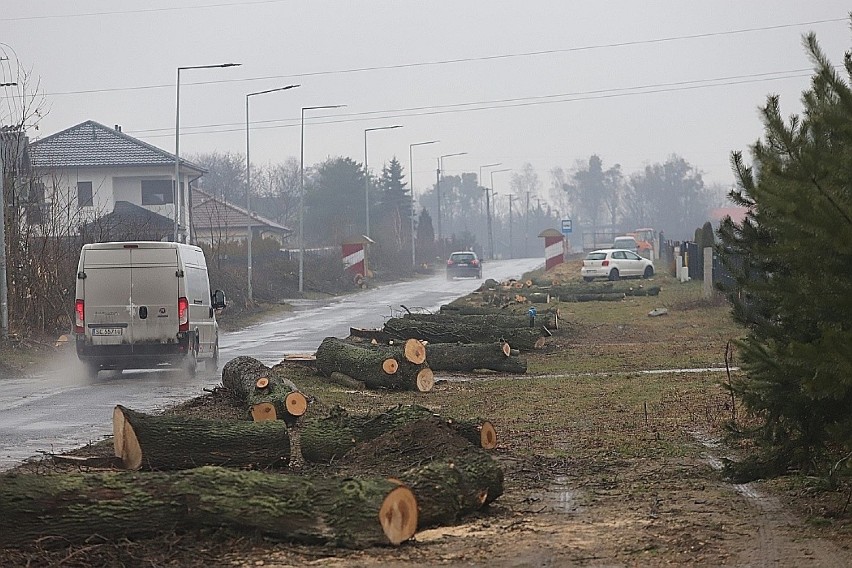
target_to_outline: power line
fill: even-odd
[[[812,70],[808,69],[795,70],[666,83],[650,84],[619,88],[493,100],[458,103],[453,104],[355,112],[315,118],[310,121],[314,124],[334,124],[365,121],[377,118],[401,118],[413,116],[424,116],[530,106],[651,94],[736,85],[806,77],[811,76]],[[185,135],[234,132],[243,130],[242,123],[223,123],[185,127]],[[298,126],[298,119],[274,119],[254,122],[266,126],[254,126],[255,130],[286,128]],[[142,135],[147,138],[157,138],[171,135],[166,128],[127,131],[137,136]],[[164,132],[164,134],[153,134],[157,132]]]
[[[151,8],[131,10],[117,11],[88,12],[76,14],[52,14],[37,16],[26,16],[6,18],[0,18],[0,21],[10,21],[8,22],[20,21],[41,20],[59,18],[76,18],[109,15],[123,15],[132,14],[203,9],[262,4],[273,4],[286,2],[290,0],[248,0],[240,2],[228,2],[190,6],[175,6],[159,8]]]
[[[486,56],[459,58],[378,66],[370,66],[280,75],[271,75],[258,77],[223,79],[193,82],[186,85],[209,85],[277,79],[294,79],[321,76],[348,74],[373,71],[392,70],[421,67],[518,58],[604,49],[661,43],[694,39],[717,37],[830,23],[847,22],[847,17],[813,21],[712,32],[633,41],[591,45],[566,48],[491,55]],[[174,84],[164,84],[54,92],[46,95],[55,96],[62,96],[127,91],[167,88],[173,88]]]

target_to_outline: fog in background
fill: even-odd
[[[365,129],[400,124],[403,128],[368,133],[368,166],[375,176],[396,155],[419,197],[428,199],[439,155],[466,152],[444,161],[447,176],[478,173],[481,165],[497,163],[513,172],[495,178],[495,192],[525,194],[518,180],[531,172],[538,177],[537,206],[554,208],[546,218],[564,216],[570,204],[560,204],[558,191],[597,156],[604,171],[616,166],[625,180],[678,156],[717,198],[734,182],[728,161],[731,150],[744,150],[762,134],[757,110],[769,93],[779,94],[786,115],[800,111],[799,94],[807,87],[812,68],[801,46],[801,35],[815,30],[825,52],[838,64],[849,43],[848,4],[840,1],[652,1],[421,1],[152,0],[143,4],[124,0],[15,2],[4,0],[0,12],[0,46],[10,60],[0,62],[4,80],[14,79],[17,64],[30,73],[29,87],[44,94],[45,110],[31,120],[30,138],[45,136],[87,120],[122,125],[124,132],[169,151],[174,151],[176,67],[237,62],[241,67],[181,72],[181,156],[215,153],[245,154],[245,94],[299,82],[300,88],[251,98],[251,158],[255,166],[292,164],[299,157],[301,107],[342,103],[346,108],[306,112],[304,154],[309,166],[340,156],[364,163]],[[2,119],[15,114],[16,101],[2,91]],[[410,144],[439,139],[440,143],[414,148],[413,173],[409,165]],[[496,200],[495,211],[507,215],[508,201]],[[478,185],[491,186],[490,177],[484,174]]]

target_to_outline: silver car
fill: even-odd
[[[652,261],[642,257],[632,251],[624,249],[601,249],[590,252],[583,261],[583,266],[581,270],[581,275],[585,281],[590,282],[596,278],[606,278],[610,280],[618,280],[625,277],[636,277],[651,278],[654,274],[654,267]]]

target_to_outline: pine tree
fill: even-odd
[[[827,451],[852,451],[852,262],[852,90],[824,55],[812,33],[803,40],[816,69],[809,90],[803,94],[804,113],[784,121],[778,96],[770,96],[762,110],[765,136],[751,147],[753,165],[747,165],[740,151],[732,154],[732,164],[738,179],[738,188],[729,194],[734,202],[750,209],[741,226],[727,220],[720,227],[719,254],[736,277],[737,289],[729,291],[735,319],[747,326],[748,335],[740,344],[740,356],[746,376],[731,386],[752,413],[762,418],[764,439],[779,463],[806,466],[829,456]],[[852,55],[847,51],[844,62],[847,75],[852,76]]]

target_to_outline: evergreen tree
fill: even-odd
[[[437,254],[437,250],[435,242],[435,231],[432,222],[431,216],[426,208],[423,208],[418,217],[418,221],[416,231],[416,259],[418,263],[430,263],[434,261]]]
[[[720,227],[720,256],[736,277],[737,290],[728,290],[735,318],[748,327],[748,336],[741,342],[740,356],[746,376],[731,385],[751,412],[762,418],[764,438],[777,464],[807,466],[825,458],[829,449],[848,453],[852,448],[852,274],[852,92],[822,52],[813,33],[804,42],[816,69],[809,89],[803,97],[804,114],[783,120],[778,96],[770,96],[762,109],[765,137],[752,146],[753,166],[746,164],[740,151],[732,154],[732,164],[738,179],[738,188],[729,194],[734,202],[750,209],[741,226],[728,219]],[[844,62],[847,75],[852,74],[852,55],[847,51]]]

